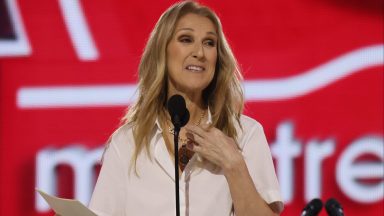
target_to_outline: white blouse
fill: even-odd
[[[102,166],[91,200],[89,208],[100,216],[170,216],[175,215],[175,197],[174,164],[169,154],[162,136],[162,131],[157,121],[152,131],[153,135],[150,144],[150,158],[144,149],[137,159],[137,167],[138,177],[134,171],[134,165],[130,172],[131,159],[134,148],[134,142],[131,125],[125,125],[118,129],[112,137],[111,142],[105,152]],[[233,215],[231,194],[225,177],[218,167],[195,154],[182,173],[179,184],[180,202],[180,211],[182,216],[228,216]],[[237,127],[238,135],[238,143],[257,191],[267,203],[282,201],[269,147],[261,125],[256,121],[242,114],[240,120],[243,130]]]

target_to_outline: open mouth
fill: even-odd
[[[205,70],[205,68],[201,66],[193,65],[188,65],[185,69],[189,70],[190,71],[200,72]]]

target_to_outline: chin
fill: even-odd
[[[202,85],[186,85],[188,86],[184,86],[182,89],[186,92],[202,92],[205,88],[205,84],[204,86]]]
[[[197,83],[189,83],[189,85],[188,85],[190,89],[192,89],[202,91],[209,85],[209,82],[199,82]]]
[[[209,84],[208,80],[206,81],[202,81],[202,79],[187,79],[183,78],[185,79],[178,80],[174,82],[171,81],[170,85],[175,86],[175,89],[181,92],[187,93],[190,92],[202,92]]]

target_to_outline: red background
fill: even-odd
[[[46,147],[62,148],[74,143],[80,143],[90,149],[102,146],[118,124],[127,106],[50,108],[21,108],[17,106],[17,93],[20,88],[25,87],[131,84],[136,83],[136,71],[144,45],[152,28],[161,14],[174,1],[166,1],[84,0],[80,1],[91,33],[99,53],[99,59],[92,61],[84,61],[78,58],[65,26],[58,1],[46,0],[33,1],[18,0],[19,11],[33,52],[26,56],[0,56],[0,169],[0,215],[52,215],[52,213],[37,213],[34,206],[35,168],[36,153]],[[298,75],[354,50],[372,45],[383,45],[383,2],[378,0],[333,0],[251,1],[246,0],[234,1],[207,0],[202,2],[213,8],[220,17],[227,37],[239,61],[246,80],[275,79]],[[351,199],[340,190],[335,178],[335,165],[341,152],[352,142],[360,137],[371,134],[383,137],[383,64],[366,68],[306,95],[279,100],[257,101],[247,101],[245,113],[253,117],[262,123],[268,139],[271,143],[275,140],[277,125],[287,120],[294,124],[294,134],[304,145],[308,140],[334,138],[336,143],[334,154],[325,160],[322,166],[322,199],[336,198],[342,203],[347,216],[370,215],[383,215],[383,199],[374,203],[360,203]],[[283,215],[298,215],[305,204],[304,195],[304,176],[303,145],[301,154],[295,161],[295,188],[292,202],[287,203]],[[72,196],[72,172],[64,166],[59,169],[60,175],[59,186],[62,196]]]

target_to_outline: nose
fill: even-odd
[[[204,50],[204,48],[202,44],[196,44],[194,47],[194,49],[192,55],[195,58],[200,59],[204,59],[205,55]]]

